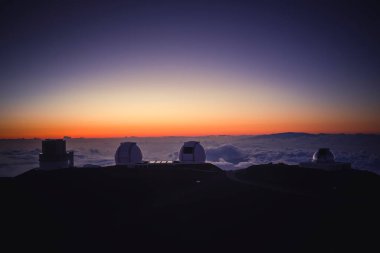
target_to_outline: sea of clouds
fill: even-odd
[[[143,153],[143,160],[178,160],[178,153],[184,141],[193,140],[199,140],[205,149],[208,161],[225,170],[230,170],[244,168],[254,164],[277,163],[297,164],[301,162],[310,161],[313,154],[318,148],[327,147],[331,149],[335,155],[337,161],[352,163],[352,167],[356,169],[367,170],[380,174],[380,135],[371,135],[319,134],[315,135],[299,133],[286,133],[282,134],[251,136],[225,136],[191,137],[130,138],[116,139],[67,139],[67,150],[73,150],[75,166],[80,166],[96,165],[105,166],[114,164],[114,153],[121,142],[128,141],[137,142]],[[38,166],[38,155],[41,151],[41,140],[0,140],[0,176],[15,176]]]

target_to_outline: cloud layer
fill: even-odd
[[[75,139],[67,140],[67,149],[74,151],[75,166],[94,165],[105,166],[114,164],[114,153],[120,143],[124,141],[136,141],[143,152],[143,160],[178,160],[178,152],[183,142],[194,139],[200,141],[205,148],[207,160],[225,170],[244,168],[254,164],[277,163],[297,164],[301,162],[310,161],[313,154],[318,148],[329,147],[334,153],[337,161],[352,163],[353,168],[372,171],[380,175],[380,135],[346,135],[342,134],[334,135],[317,135],[291,133],[259,136],[216,136],[191,138],[177,137],[149,138],[109,139]],[[41,140],[0,140],[0,176],[13,176],[38,166],[38,155],[41,151]]]

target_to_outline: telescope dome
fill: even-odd
[[[333,153],[331,152],[329,148],[321,148],[316,152],[314,154],[312,160],[312,162],[319,163],[331,163],[335,162],[335,158]]]
[[[121,143],[117,150],[115,154],[115,161],[116,165],[121,165],[134,164],[142,162],[142,153],[140,149],[135,142],[125,142]]]
[[[197,163],[204,163],[206,159],[206,156],[205,151],[203,147],[199,142],[195,141],[189,141],[184,143],[180,150],[179,157],[180,162]]]

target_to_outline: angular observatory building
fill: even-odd
[[[44,170],[49,170],[54,169],[74,167],[74,156],[72,151],[66,153],[66,141],[62,139],[47,139],[42,141],[42,153],[39,154],[39,169]]]

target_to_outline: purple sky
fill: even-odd
[[[226,76],[238,75],[250,80],[263,80],[279,93],[290,92],[311,101],[318,101],[332,108],[341,107],[345,120],[352,114],[366,114],[376,119],[374,124],[380,123],[377,111],[380,106],[380,71],[379,9],[374,1],[266,1],[260,2],[244,1],[91,1],[87,3],[82,1],[3,1],[0,5],[1,38],[0,43],[0,115],[8,121],[13,121],[8,109],[20,106],[20,113],[28,107],[33,107],[46,96],[75,89],[82,80],[89,83],[101,76],[116,76],[122,73],[149,73],[153,71],[163,72],[167,76],[176,71],[222,73]],[[245,93],[249,83],[230,82],[232,87]],[[80,91],[92,89],[93,85],[89,84]],[[380,125],[376,125],[373,129],[380,131]],[[126,84],[127,88],[135,84]],[[151,89],[148,84],[144,89]]]

